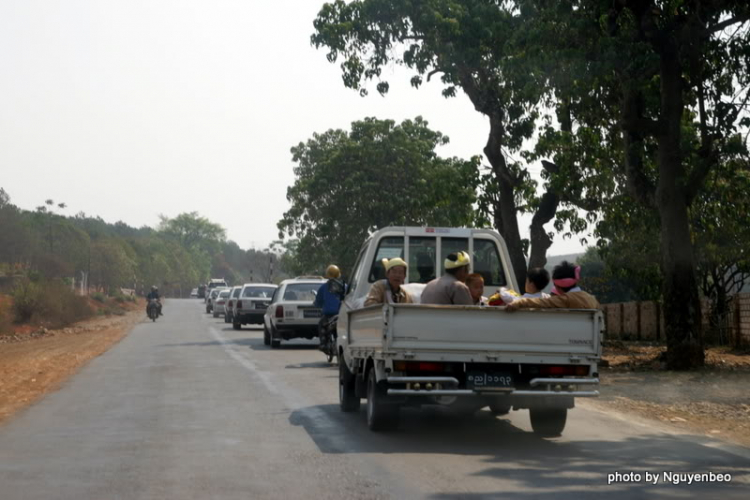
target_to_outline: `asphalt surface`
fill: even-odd
[[[359,414],[340,414],[337,403],[337,371],[309,341],[288,342],[273,350],[262,344],[262,329],[244,327],[240,332],[204,313],[201,300],[167,300],[164,317],[155,323],[140,323],[122,342],[88,365],[60,389],[0,427],[0,499],[284,499],[307,498],[344,499],[394,498],[467,499],[492,498],[528,499],[591,498],[750,498],[750,451],[698,436],[677,435],[654,425],[587,408],[584,403],[570,412],[564,437],[544,440],[531,433],[526,410],[495,418],[486,410],[468,418],[440,409],[406,410],[398,431],[375,434],[366,429],[364,406]],[[730,483],[665,483],[663,472],[732,474]],[[641,474],[640,480],[607,483],[617,472]],[[658,485],[646,484],[645,472],[659,474]]]

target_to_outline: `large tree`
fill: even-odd
[[[483,152],[492,167],[484,177],[480,207],[505,239],[518,282],[525,282],[527,241],[522,239],[517,217],[519,213],[534,213],[531,230],[532,266],[545,265],[547,250],[553,241],[542,227],[555,217],[558,205],[563,201],[558,193],[548,191],[541,198],[536,196],[536,184],[525,164],[512,158],[520,150],[525,140],[532,137],[543,90],[543,79],[514,42],[515,33],[522,29],[522,20],[512,3],[481,0],[439,0],[428,2],[408,2],[397,0],[338,0],[323,6],[314,24],[316,32],[311,39],[315,46],[329,48],[328,58],[332,63],[342,57],[341,67],[345,85],[366,94],[368,80],[377,80],[376,89],[384,95],[390,87],[382,72],[390,63],[403,65],[415,71],[410,83],[416,87],[438,73],[444,85],[443,93],[447,98],[463,90],[477,110],[488,118],[490,129]]]
[[[448,142],[447,137],[429,128],[427,122],[419,118],[397,124],[393,121],[368,118],[353,123],[350,131],[332,130],[319,134],[292,149],[296,179],[294,185],[288,188],[287,198],[292,204],[279,223],[280,236],[289,235],[299,240],[295,247],[296,264],[308,272],[321,272],[328,263],[335,263],[347,271],[351,268],[360,246],[371,231],[390,225],[419,225],[466,226],[473,219],[478,158],[469,161],[439,157],[434,149]]]
[[[198,248],[204,250],[218,250],[221,243],[225,241],[226,237],[225,229],[218,224],[212,222],[206,218],[201,216],[196,212],[183,213],[171,219],[164,216],[160,216],[161,221],[159,227],[159,231],[177,240],[183,248],[190,250]]]
[[[571,88],[579,89],[574,94],[584,101],[586,96],[598,96],[598,106],[578,107],[576,117],[585,123],[604,113],[617,119],[623,153],[622,174],[630,199],[658,215],[660,261],[668,346],[667,363],[672,370],[701,366],[704,361],[701,334],[701,312],[690,223],[690,209],[709,175],[719,164],[748,101],[750,46],[748,35],[750,7],[746,1],[642,0],[553,2],[546,0],[529,0],[521,3],[541,21],[550,41],[546,48],[563,63],[579,50],[581,63]]]

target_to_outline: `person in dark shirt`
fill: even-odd
[[[158,289],[155,285],[151,287],[151,290],[146,298],[147,302],[147,309],[146,311],[148,315],[148,305],[153,298],[157,301],[157,306],[159,315],[161,316],[163,315],[162,310],[162,306]]]

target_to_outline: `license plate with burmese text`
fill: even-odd
[[[514,386],[513,376],[509,373],[477,372],[469,372],[467,375],[467,389],[472,390],[512,390]]]

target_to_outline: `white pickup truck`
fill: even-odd
[[[356,262],[338,318],[339,390],[341,411],[358,411],[361,398],[367,398],[367,422],[371,430],[382,430],[398,426],[400,407],[430,404],[448,405],[472,412],[487,406],[496,414],[529,408],[532,428],[539,435],[547,437],[560,436],[565,426],[568,409],[574,407],[575,397],[596,397],[604,316],[597,310],[523,310],[509,314],[504,307],[489,307],[406,304],[362,306],[372,283],[385,277],[381,258],[400,256],[409,263],[406,288],[419,292],[420,284],[444,273],[442,263],[449,252],[467,250],[472,258],[472,271],[482,274],[485,280],[485,295],[490,295],[502,285],[518,290],[504,241],[495,231],[480,229],[389,227],[376,232],[364,243]]]

